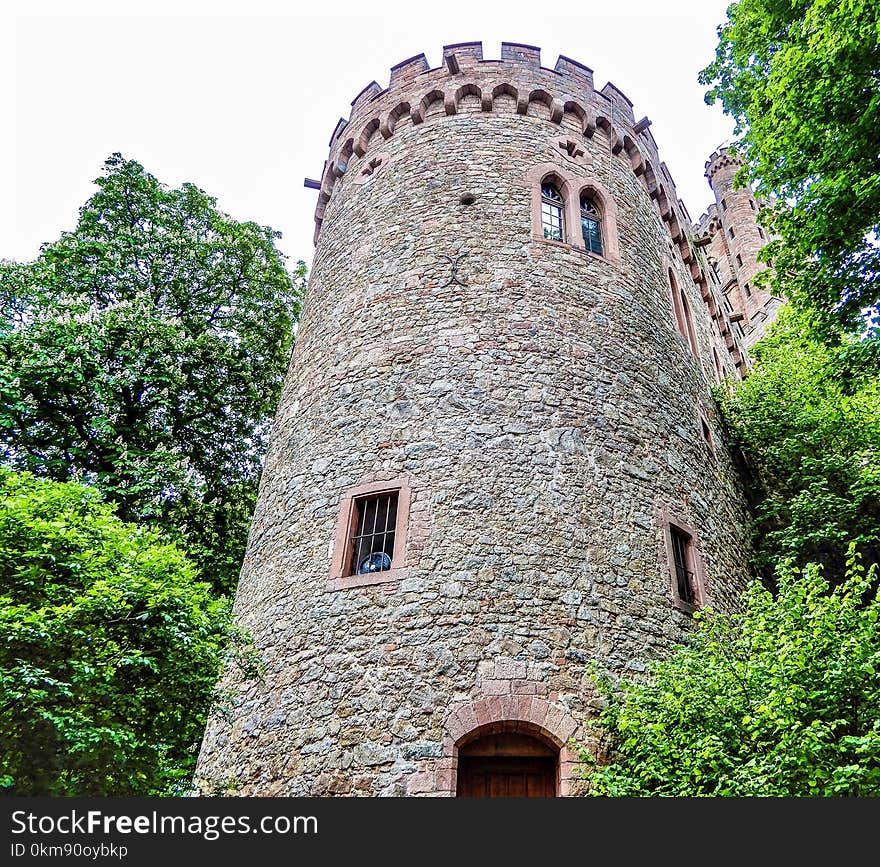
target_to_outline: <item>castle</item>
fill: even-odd
[[[197,785],[241,795],[571,795],[580,791],[577,744],[588,743],[599,703],[590,668],[632,677],[686,636],[700,606],[732,607],[747,580],[748,530],[743,492],[720,432],[710,387],[747,373],[749,352],[779,303],[753,284],[764,239],[751,189],[734,189],[737,160],[721,149],[705,165],[717,203],[693,226],[644,118],[636,119],[630,101],[611,83],[595,91],[592,70],[564,56],[545,69],[535,46],[504,43],[500,60],[483,60],[481,43],[447,45],[437,69],[421,54],[392,67],[389,87],[369,84],[334,130],[318,193],[315,255],[292,363],[277,415],[235,604],[236,620],[252,634],[266,674],[250,681],[231,667],[222,681],[233,709],[211,715],[198,762]]]

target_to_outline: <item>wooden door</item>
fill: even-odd
[[[543,740],[520,731],[495,730],[460,746],[458,755],[457,794],[462,797],[554,797],[556,793],[558,750]]]
[[[556,793],[556,763],[553,758],[512,756],[495,757],[475,756],[459,756],[457,794],[461,797],[554,797]]]

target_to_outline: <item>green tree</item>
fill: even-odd
[[[880,340],[862,339],[837,330],[828,342],[825,329],[820,333],[811,314],[788,306],[782,310],[765,338],[754,347],[755,367],[747,379],[731,391],[717,394],[732,440],[744,453],[750,473],[747,486],[753,501],[755,562],[759,571],[770,579],[778,562],[789,558],[801,567],[809,562],[822,563],[827,578],[833,583],[843,576],[848,546],[854,542],[867,563],[880,562],[880,376]]]
[[[782,568],[775,597],[756,580],[746,591],[739,614],[706,613],[701,616],[692,641],[669,658],[653,664],[644,683],[623,682],[617,690],[602,682],[608,701],[600,719],[610,751],[609,762],[588,769],[593,796],[880,796],[880,646],[876,566],[867,572],[853,558],[846,581],[831,593],[817,566],[811,566],[802,573]]]
[[[291,277],[274,242],[279,233],[252,223],[239,223],[217,210],[215,200],[189,183],[170,190],[134,162],[116,154],[107,161],[95,195],[82,207],[76,228],[44,247],[34,263],[0,265],[0,455],[7,465],[62,481],[78,477],[102,490],[124,520],[153,523],[176,535],[217,588],[231,589],[237,580],[269,425],[286,369],[305,271],[301,262]]]
[[[237,652],[245,663],[241,636],[231,625],[229,601],[216,598],[209,585],[197,581],[197,569],[175,545],[164,542],[156,531],[122,522],[95,490],[73,483],[59,483],[0,468],[0,786],[18,795],[141,795],[169,793],[184,785],[191,775],[220,667],[228,652]]]
[[[766,249],[774,264],[776,292],[823,312],[826,323],[836,316],[843,324],[861,326],[861,309],[868,308],[876,323],[880,306],[880,163],[877,132],[880,127],[880,5],[870,0],[740,0],[728,7],[726,22],[720,27],[715,61],[703,70],[699,80],[709,87],[707,102],[719,100],[736,121],[740,152],[758,192],[777,201],[770,222],[782,240]]]

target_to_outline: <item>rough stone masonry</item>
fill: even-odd
[[[261,679],[246,679],[232,666],[220,684],[225,695],[209,721],[196,773],[200,790],[245,795],[454,795],[459,787],[459,750],[487,735],[517,734],[545,743],[556,755],[556,794],[578,793],[577,750],[598,707],[590,666],[633,677],[687,635],[697,606],[731,607],[745,582],[748,541],[743,495],[717,422],[710,386],[746,372],[750,315],[703,256],[709,229],[694,231],[644,118],[636,121],[629,100],[611,84],[595,91],[591,70],[563,56],[548,70],[535,47],[504,43],[500,60],[483,60],[480,42],[444,47],[442,65],[431,70],[423,54],[395,66],[386,90],[373,83],[354,99],[349,119],[338,123],[318,190],[315,256],[294,355],[277,415],[235,604],[236,621],[250,632],[266,669]],[[351,561],[350,535],[371,491],[399,498],[392,568],[360,575]],[[755,273],[754,212],[739,199],[723,216],[745,240],[735,251],[752,257],[743,274]],[[561,240],[544,238],[541,189],[550,183],[563,199]],[[586,200],[599,214],[603,255],[585,250],[579,209]],[[672,534],[686,539],[690,587],[677,586]]]

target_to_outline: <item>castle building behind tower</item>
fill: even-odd
[[[772,317],[776,302],[753,287],[761,238],[750,191],[733,188],[734,159],[719,151],[706,166],[717,204],[693,228],[644,117],[636,119],[630,101],[611,83],[596,91],[591,70],[565,56],[546,69],[535,47],[504,42],[500,60],[483,60],[480,42],[445,46],[441,65],[431,70],[423,54],[393,66],[389,87],[365,87],[334,131],[318,192],[315,255],[295,350],[276,419],[235,604],[236,619],[250,633],[266,667],[262,678],[248,680],[231,667],[221,684],[231,703],[211,714],[196,773],[201,789],[247,795],[570,795],[580,791],[576,744],[588,742],[598,704],[590,669],[634,677],[688,634],[699,607],[732,608],[747,579],[748,537],[744,497],[720,430],[710,388],[748,371],[748,349]]]

